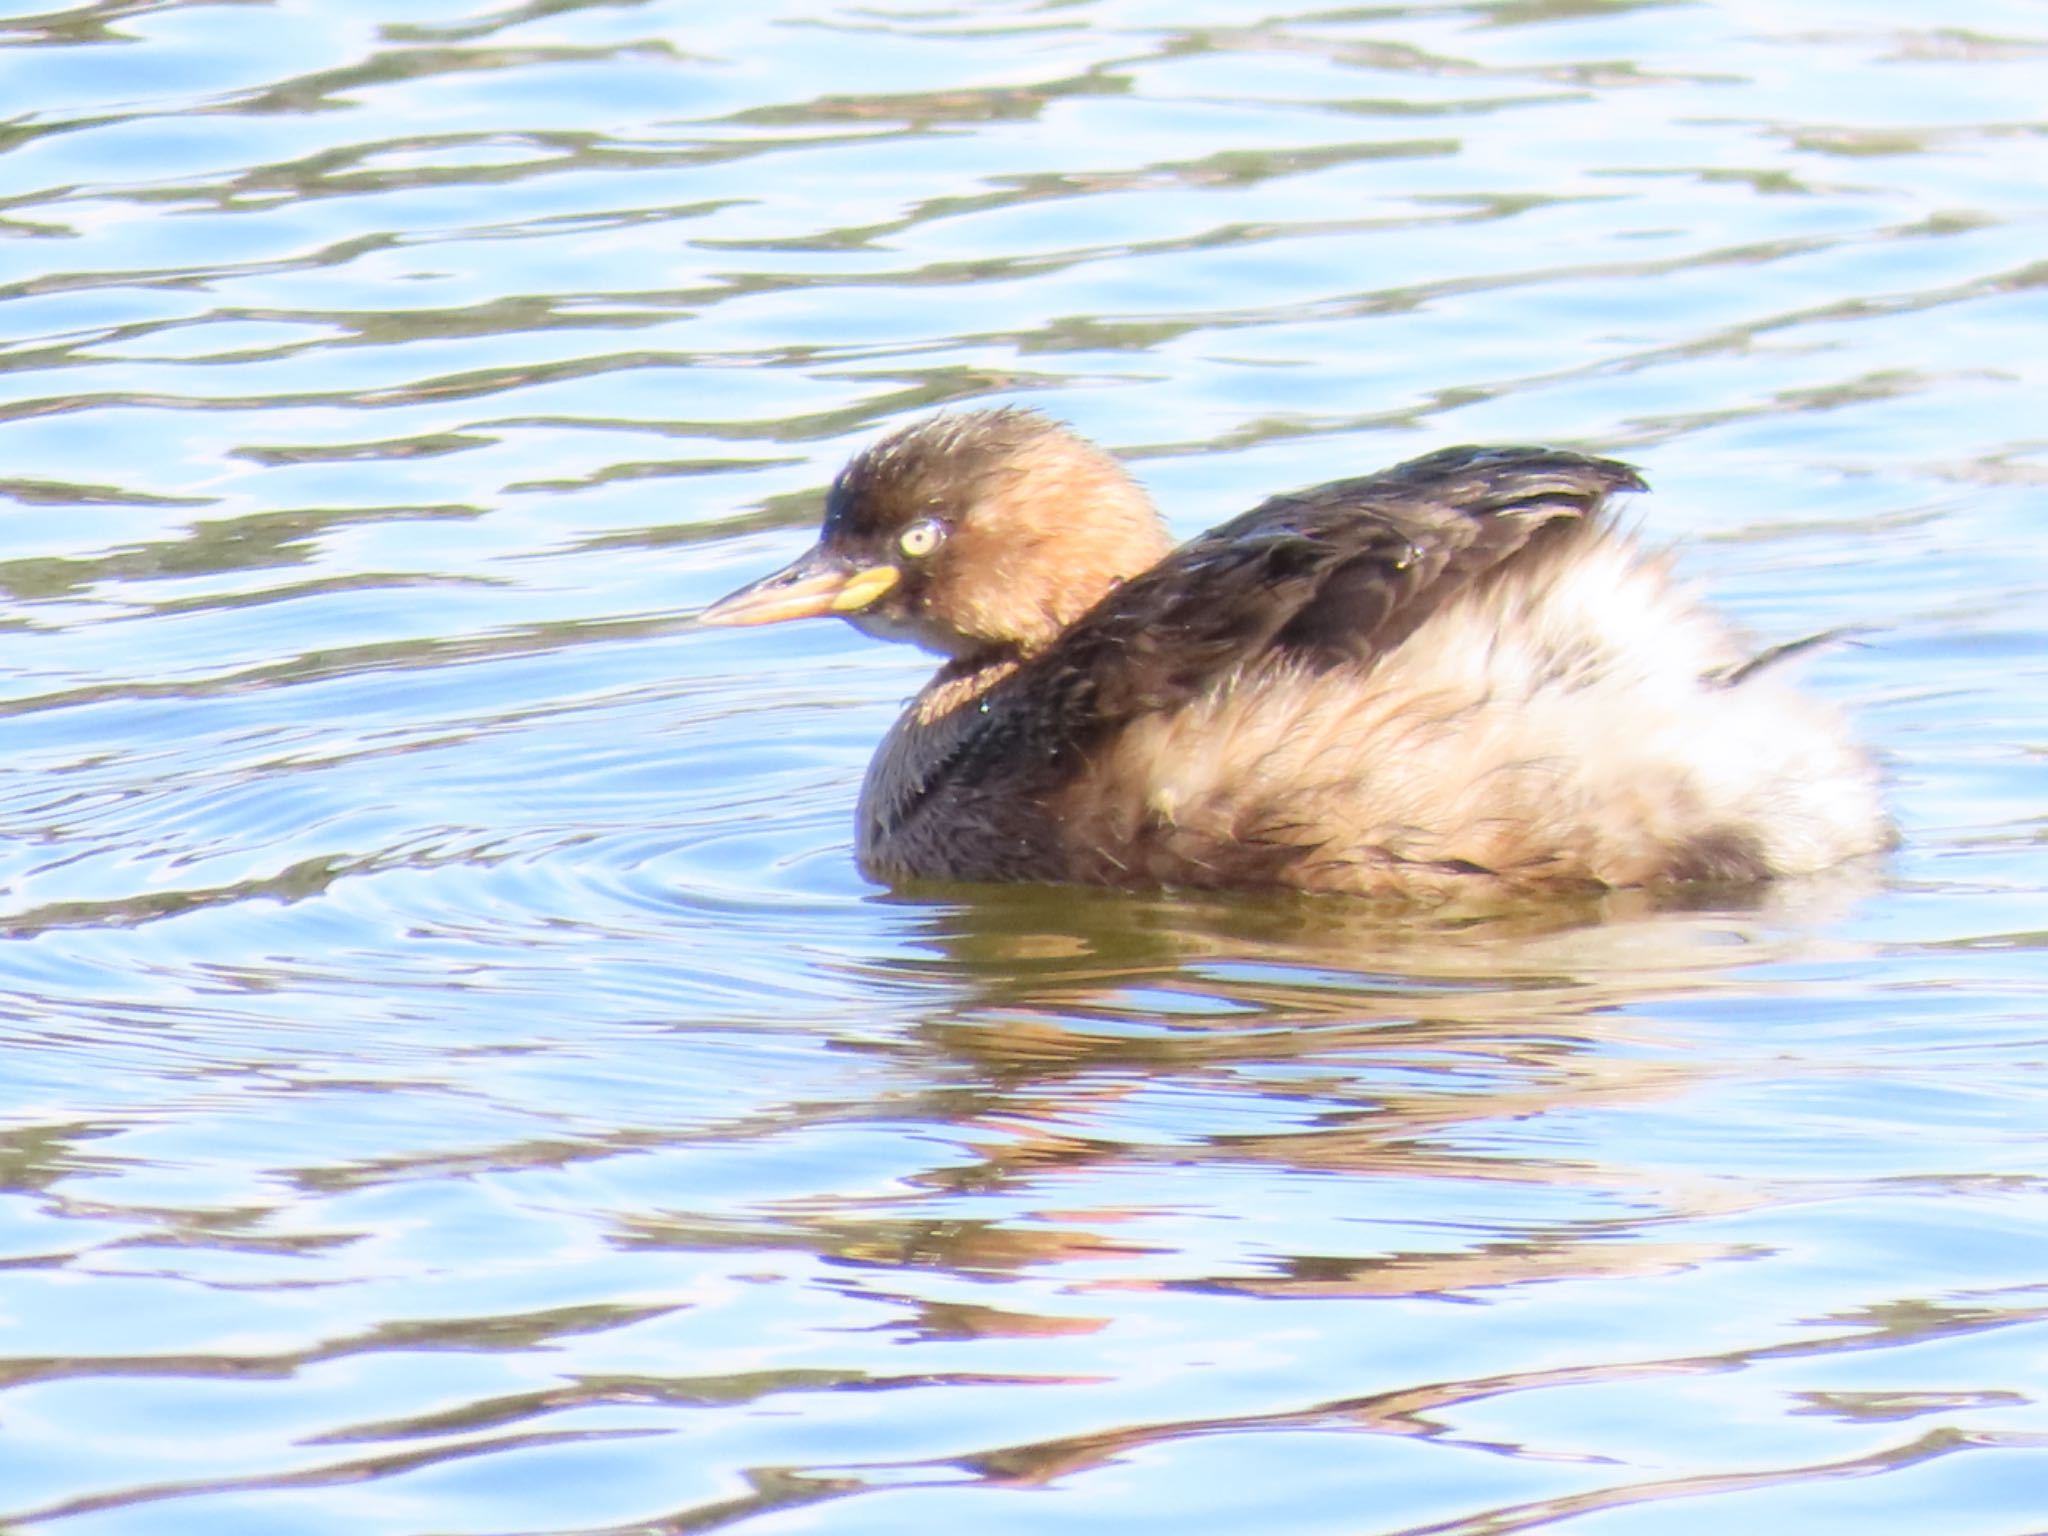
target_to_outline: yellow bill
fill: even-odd
[[[791,564],[718,600],[697,617],[700,624],[733,626],[765,624],[810,617],[859,613],[891,591],[901,578],[897,567],[887,564],[860,566],[821,546],[815,546]]]

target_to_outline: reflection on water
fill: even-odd
[[[1005,0],[970,6],[209,6],[168,0],[0,15],[0,691],[5,1060],[0,1096],[0,1525],[85,1532],[1096,1529],[1667,1532],[1689,1525],[2024,1532],[2041,1524],[2048,1277],[2041,1265],[2043,591],[2040,15],[2002,0],[1934,18],[1900,5],[1478,3],[1261,16],[1198,0]],[[1645,527],[1762,636],[1864,629],[1809,669],[1885,752],[1906,844],[1893,859],[1733,906],[1608,903],[1428,924],[1323,901],[866,886],[851,869],[849,809],[865,758],[926,663],[825,625],[713,634],[686,616],[805,541],[831,470],[883,426],[935,404],[1030,400],[1126,453],[1184,533],[1288,488],[1458,441],[1548,439],[1622,454],[1656,485]]]

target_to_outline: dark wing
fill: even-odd
[[[1588,520],[1611,493],[1644,487],[1627,465],[1563,450],[1522,447],[1445,449],[1376,474],[1278,497],[1188,543],[1107,597],[1039,657],[999,687],[988,700],[990,719],[968,753],[992,769],[998,760],[1052,762],[1138,716],[1184,703],[1234,666],[1281,655],[1312,666],[1366,664],[1392,650],[1452,598],[1529,548],[1551,526]]]

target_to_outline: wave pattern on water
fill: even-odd
[[[1200,0],[998,0],[970,5],[284,5],[99,0],[0,18],[0,954],[1,1526],[60,1531],[892,1532],[921,1528],[1437,1533],[1763,1527],[2011,1533],[2039,1528],[2048,1441],[2042,1151],[2044,626],[2043,20],[2018,0],[1761,7],[1744,0],[1474,0],[1262,15]],[[1292,487],[1462,440],[1555,440],[1630,456],[1658,487],[1645,527],[1759,633],[1865,630],[1810,667],[1886,754],[1906,846],[1884,867],[1693,912],[1623,902],[1445,927],[1320,903],[868,888],[850,867],[849,806],[868,751],[926,664],[830,628],[700,633],[689,615],[798,547],[843,456],[909,412],[989,400],[1038,403],[1127,454],[1184,533]]]

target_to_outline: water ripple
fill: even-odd
[[[1956,16],[1830,0],[1790,20],[1736,0],[1478,0],[1270,14],[1160,0],[922,6],[276,6],[113,0],[0,18],[0,728],[0,925],[8,1070],[0,1078],[2,1525],[91,1532],[1042,1529],[1050,1490],[1073,1527],[1438,1533],[1751,1521],[1873,1533],[2032,1528],[2047,1440],[2041,1338],[2042,664],[2042,24],[2018,0],[1973,0]],[[867,886],[850,865],[850,807],[866,755],[927,663],[828,629],[697,631],[703,603],[801,548],[837,463],[909,412],[995,399],[1041,404],[1124,452],[1184,533],[1271,493],[1456,441],[1549,439],[1627,454],[1658,488],[1644,526],[1759,633],[1863,630],[1810,668],[1884,752],[1906,844],[1888,863],[1698,911],[1627,899],[1446,926],[1314,902]]]

